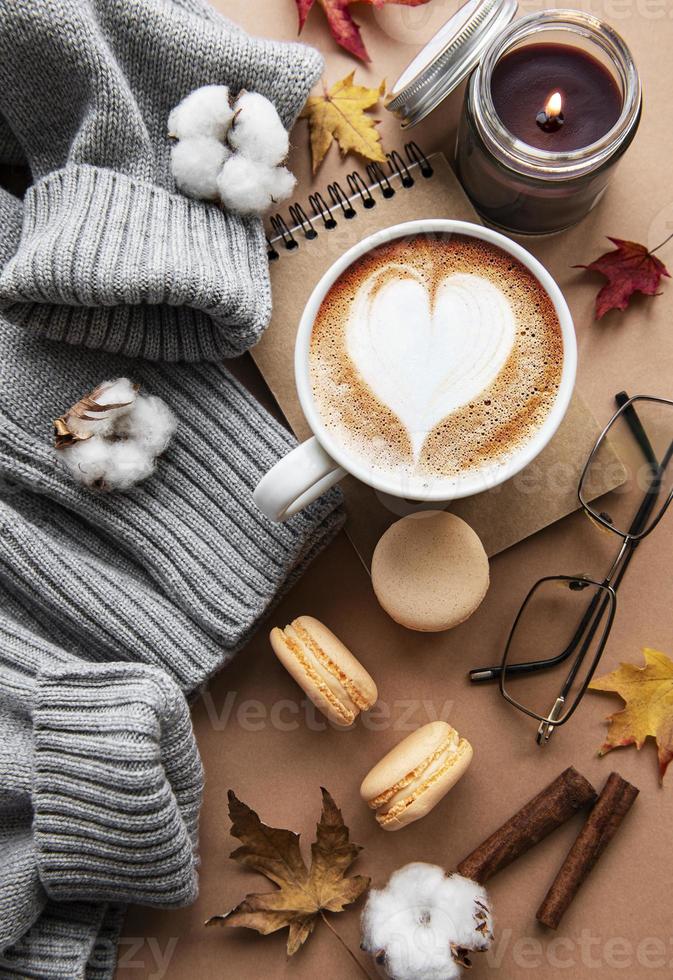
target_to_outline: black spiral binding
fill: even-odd
[[[337,180],[327,186],[329,204],[321,192],[315,192],[309,195],[309,204],[312,211],[311,217],[301,204],[295,202],[289,209],[291,228],[279,213],[270,218],[272,237],[267,236],[268,258],[273,261],[280,256],[275,246],[281,242],[286,250],[298,249],[300,243],[295,235],[301,231],[305,240],[313,240],[323,231],[329,231],[337,227],[339,212],[345,221],[356,217],[357,211],[351,199],[357,196],[363,209],[371,209],[378,203],[372,191],[376,186],[383,199],[389,199],[398,192],[391,182],[392,176],[397,178],[402,189],[411,188],[418,177],[429,179],[434,173],[431,163],[415,141],[411,141],[404,146],[405,159],[396,149],[386,154],[388,172],[377,161],[366,166],[367,184],[358,170],[347,175],[348,195]],[[413,167],[418,168],[414,177],[411,171]],[[317,222],[322,225],[320,232],[316,226]]]
[[[355,171],[347,176],[347,180],[351,197],[359,194],[362,204],[365,209],[370,209],[376,206],[376,202],[369,188],[358,171]]]
[[[367,165],[367,174],[372,185],[376,183],[379,187],[381,193],[384,198],[388,199],[394,196],[395,191],[388,177],[378,163],[375,162]]]
[[[289,207],[289,213],[294,227],[299,228],[303,231],[304,236],[307,240],[311,240],[317,237],[317,232],[301,204],[295,203]]]
[[[288,250],[297,249],[298,243],[290,229],[289,229],[285,220],[280,214],[277,214],[271,217],[270,221],[272,229],[278,237],[282,238],[285,248]]]
[[[405,145],[405,150],[408,158],[411,163],[415,163],[420,167],[421,176],[427,179],[432,177],[434,171],[427,157],[423,152],[415,141],[411,141]]]
[[[309,202],[313,210],[315,219],[319,218],[322,220],[325,230],[330,230],[336,227],[337,223],[333,216],[330,208],[319,191],[309,195]]]
[[[328,185],[328,191],[333,207],[340,207],[344,218],[348,220],[354,218],[357,212],[349,201],[341,186],[338,182],[334,182]]]

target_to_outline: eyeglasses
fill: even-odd
[[[473,682],[498,681],[503,697],[516,708],[540,722],[537,734],[538,745],[547,742],[556,728],[570,720],[586,691],[606,646],[617,610],[617,591],[638,544],[657,527],[673,497],[673,400],[652,396],[629,396],[623,391],[614,398],[619,407],[599,437],[585,465],[579,481],[578,498],[585,513],[597,527],[619,536],[622,545],[603,581],[598,581],[585,574],[546,576],[535,583],[526,596],[511,629],[500,666],[475,668],[468,675]],[[594,487],[603,486],[606,474],[617,488],[593,503]]]

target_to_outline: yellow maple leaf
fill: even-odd
[[[673,661],[664,653],[647,648],[643,650],[645,661],[644,667],[623,662],[617,670],[591,682],[590,686],[592,690],[618,693],[626,703],[624,708],[608,717],[609,727],[608,735],[600,751],[601,756],[617,747],[633,744],[640,750],[649,735],[656,740],[661,782],[673,755]]]
[[[232,927],[246,927],[265,935],[288,927],[287,952],[290,957],[304,944],[312,932],[318,917],[325,920],[325,912],[337,913],[358,899],[369,887],[370,879],[359,875],[346,875],[362,848],[352,842],[340,811],[329,793],[322,787],[323,807],[314,842],[311,847],[312,861],[308,869],[299,849],[299,836],[291,831],[264,825],[254,811],[229,791],[229,811],[232,822],[231,833],[243,843],[230,856],[239,863],[264,875],[279,887],[273,892],[249,894],[231,912],[212,916],[205,925],[220,924]]]
[[[300,117],[308,119],[312,157],[312,168],[314,175],[335,138],[343,155],[352,151],[370,161],[385,162],[385,157],[381,144],[380,134],[376,128],[377,121],[365,111],[376,105],[385,91],[385,80],[376,89],[353,84],[353,71],[321,95],[309,97]]]

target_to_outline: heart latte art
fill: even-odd
[[[343,273],[324,298],[314,324],[310,349],[310,371],[314,401],[326,429],[343,448],[367,467],[423,487],[470,470],[503,462],[540,427],[554,402],[561,375],[563,348],[560,328],[553,304],[536,278],[524,266],[497,247],[466,236],[417,236],[394,241],[361,257]]]
[[[505,295],[487,279],[477,274],[452,273],[433,288],[403,267],[390,267],[359,291],[348,320],[346,335],[347,350],[358,371],[375,396],[395,413],[407,430],[417,458],[428,433],[455,410],[475,397],[497,377],[511,353],[516,333],[516,324],[512,309]]]

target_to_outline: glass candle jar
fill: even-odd
[[[457,139],[456,164],[459,177],[474,206],[487,221],[509,231],[526,234],[543,234],[560,231],[576,223],[597,203],[607,186],[616,165],[636,134],[641,114],[641,87],[637,70],[626,44],[614,30],[591,15],[571,10],[551,10],[531,15],[513,23],[491,43],[469,80]],[[615,122],[591,144],[570,149],[561,149],[562,140],[550,140],[551,146],[531,145],[505,125],[496,110],[493,87],[494,73],[503,60],[527,46],[553,46],[562,53],[563,46],[573,47],[575,57],[594,62],[596,70],[609,73],[621,99],[621,110]],[[545,93],[541,90],[539,123],[543,125]],[[554,90],[554,78],[545,81],[546,94]],[[531,47],[528,57],[534,60],[536,47]]]

